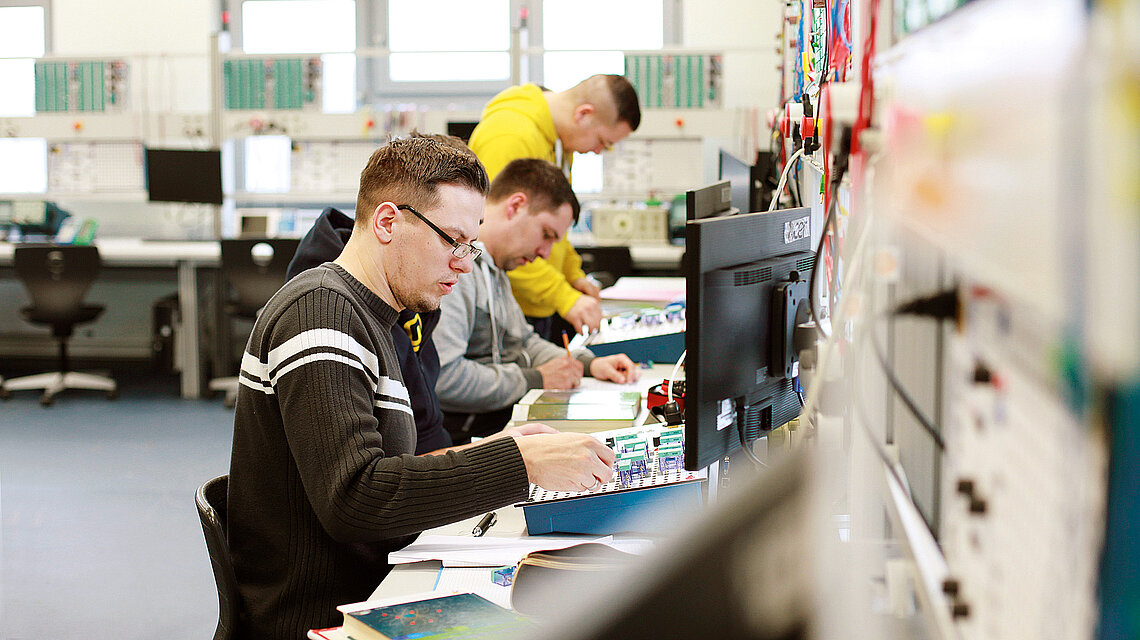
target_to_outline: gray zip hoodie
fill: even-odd
[[[436,390],[443,410],[453,412],[484,413],[512,406],[530,389],[543,387],[541,374],[535,367],[565,354],[565,349],[539,337],[528,323],[513,296],[507,275],[495,265],[491,256],[485,250],[475,263],[474,272],[460,276],[453,290],[441,299],[441,318],[432,335],[439,354],[441,368]],[[594,356],[589,350],[583,349],[574,352],[573,356],[584,364],[587,373]]]

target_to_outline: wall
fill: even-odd
[[[195,2],[151,2],[147,0],[116,0],[112,3],[94,2],[83,0],[54,0],[52,8],[53,56],[145,56],[130,62],[145,65],[147,82],[136,82],[131,89],[133,101],[140,106],[159,110],[206,111],[209,106],[208,60],[210,32],[217,19],[215,4],[201,0]]]
[[[725,108],[756,107],[766,108],[778,106],[779,82],[777,40],[784,4],[778,0],[684,0],[682,8],[682,41],[687,48],[703,48],[725,51]]]

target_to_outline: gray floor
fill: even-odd
[[[62,640],[94,638],[200,640],[212,637],[217,615],[216,591],[193,498],[194,491],[203,480],[227,472],[233,415],[219,400],[186,401],[178,398],[177,380],[172,376],[153,376],[138,370],[115,372],[122,396],[112,402],[97,392],[71,391],[62,393],[51,408],[41,408],[36,392],[19,392],[0,408],[0,640]]]

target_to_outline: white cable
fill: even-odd
[[[792,167],[794,163],[803,153],[803,148],[801,147],[789,158],[785,166],[777,187],[771,199],[768,211],[773,211],[775,210],[786,183]]]
[[[682,363],[684,362],[686,353],[683,351],[673,369],[669,379],[668,392],[668,402],[673,402],[673,392],[676,376]]]

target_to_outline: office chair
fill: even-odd
[[[220,241],[222,280],[229,293],[224,304],[224,310],[228,317],[242,318],[251,321],[255,320],[260,310],[278,289],[285,283],[287,268],[301,241],[295,238],[267,238],[263,239],[225,239]],[[239,380],[237,376],[211,379],[207,387],[212,391],[225,391],[225,407],[233,407],[236,402]]]
[[[603,288],[612,286],[618,278],[631,274],[633,270],[631,254],[629,248],[625,246],[597,246],[577,248],[582,261],[581,269],[589,275],[596,279]]]
[[[230,554],[226,530],[228,475],[222,475],[205,482],[196,491],[195,500],[212,566],[219,597],[219,618],[213,640],[231,640],[235,637],[236,625],[241,611],[241,602],[236,576]]]
[[[21,309],[21,316],[30,323],[50,326],[58,344],[59,370],[6,380],[0,388],[0,397],[7,399],[11,391],[42,389],[41,404],[49,407],[57,394],[65,389],[85,389],[106,391],[109,398],[117,398],[117,384],[111,377],[71,371],[67,346],[75,326],[95,320],[105,310],[103,305],[84,305],[84,296],[99,272],[101,261],[97,248],[92,246],[45,245],[16,246],[13,257],[14,270],[28,292],[32,304]]]

